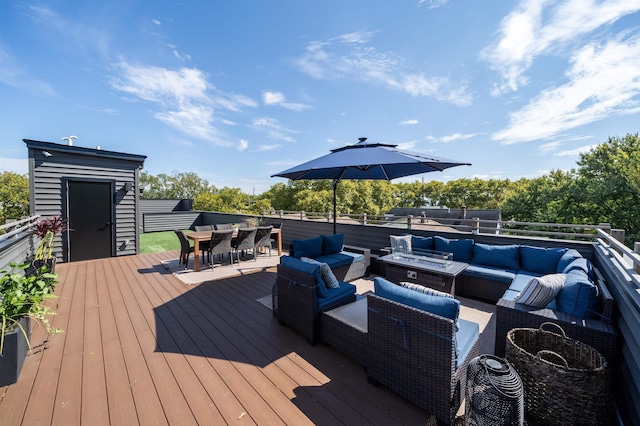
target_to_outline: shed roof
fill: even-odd
[[[41,149],[47,151],[53,151],[78,154],[83,155],[123,160],[143,163],[147,156],[143,155],[124,153],[114,151],[104,150],[96,148],[91,148],[48,142],[26,139],[22,139],[26,144],[28,149]]]

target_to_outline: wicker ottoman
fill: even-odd
[[[332,346],[361,365],[365,365],[366,357],[367,315],[367,301],[366,297],[358,296],[358,299],[354,302],[323,313],[322,315],[321,332],[323,342]]]

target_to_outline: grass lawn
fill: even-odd
[[[167,251],[180,250],[180,243],[176,234],[172,231],[159,232],[145,233],[140,235],[140,253],[144,254],[156,252],[162,252]],[[190,232],[192,231],[186,230],[184,232]]]

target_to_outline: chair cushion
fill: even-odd
[[[474,239],[449,239],[438,236],[434,236],[434,248],[436,251],[449,252],[453,254],[453,261],[469,262],[472,258],[473,254]]]
[[[398,251],[404,253],[411,253],[412,249],[412,244],[411,235],[404,235],[398,236],[394,235],[390,235],[390,243],[392,251]]]
[[[563,287],[557,296],[556,301],[557,307],[559,311],[582,318],[591,318],[596,311],[597,305],[598,291],[597,286],[590,281],[586,273],[580,270],[574,270],[568,273]]]
[[[332,308],[336,306],[341,305],[344,300],[350,298],[355,297],[356,286],[339,280],[339,288],[331,288],[327,289],[328,293],[327,297],[321,298],[318,299],[318,306],[319,310],[324,311]]]
[[[496,281],[503,284],[509,284],[513,281],[516,276],[516,272],[507,271],[503,269],[497,269],[492,267],[482,266],[475,265],[471,264],[462,272],[462,275]]]
[[[341,267],[347,265],[349,265],[354,262],[354,257],[346,254],[338,253],[333,253],[333,254],[321,256],[315,258],[316,260],[321,262],[326,263],[333,269]]]
[[[473,263],[481,265],[503,268],[516,271],[520,268],[519,251],[519,245],[498,245],[475,243],[473,247]]]
[[[321,235],[316,237],[308,239],[303,239],[293,240],[292,243],[294,251],[294,256],[298,259],[302,257],[314,258],[318,257],[322,255],[322,250],[323,236]]]
[[[412,251],[433,250],[434,243],[432,237],[427,237],[411,235],[411,245]]]
[[[425,294],[402,287],[377,276],[374,280],[374,292],[379,296],[434,314],[457,321],[460,308],[460,302],[454,298],[434,296]]]
[[[591,262],[587,259],[582,257],[583,258],[578,258],[573,261],[565,267],[561,272],[565,274],[569,273],[574,270],[579,270],[584,272],[588,276],[590,280],[595,280],[595,272],[593,269]]]
[[[546,248],[522,245],[524,246],[520,246],[520,261],[521,269],[532,272],[543,274],[551,274],[556,272],[559,260],[568,249],[564,248]]]
[[[319,265],[310,263],[304,262],[299,259],[289,256],[282,256],[280,260],[281,265],[300,272],[314,276],[316,282],[317,296],[320,298],[326,298],[329,294],[322,278]]]
[[[459,327],[455,334],[456,360],[456,369],[460,368],[464,361],[476,342],[479,338],[479,324],[463,319],[459,319]]]
[[[314,259],[309,258],[305,257],[301,257],[300,260],[304,262],[315,264],[319,265],[322,278],[325,284],[329,288],[339,288],[339,284],[338,280],[327,263],[320,262]]]
[[[561,273],[567,273],[563,272],[566,267],[576,259],[584,257],[575,249],[568,249],[561,257],[558,263],[557,267],[556,272]]]
[[[566,274],[550,274],[544,276],[531,279],[515,300],[519,303],[529,306],[540,308],[546,307],[551,301],[555,299],[558,294],[562,289],[567,276]]]
[[[322,245],[322,250],[321,254],[324,255],[332,254],[341,252],[343,248],[344,240],[344,234],[338,234],[329,236],[324,235]]]

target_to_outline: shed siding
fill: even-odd
[[[69,180],[97,180],[114,182],[115,192],[112,199],[115,242],[115,256],[130,255],[138,253],[138,238],[136,208],[138,201],[138,170],[142,167],[144,157],[137,156],[127,159],[127,155],[83,148],[69,147],[35,141],[25,141],[29,149],[30,169],[30,204],[31,214],[38,214],[45,218],[63,214],[65,199],[65,183]],[[53,250],[59,261],[64,261],[62,236],[56,236]],[[124,191],[124,184],[131,181],[134,190]],[[44,155],[44,151],[50,151],[52,156],[48,157]]]

